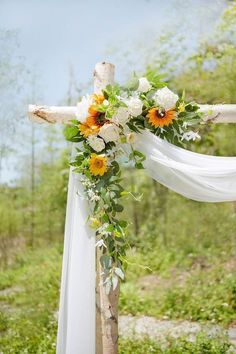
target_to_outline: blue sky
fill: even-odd
[[[204,38],[211,36],[226,6],[226,0],[98,0],[0,0],[0,29],[15,30],[18,36],[19,46],[16,52],[23,57],[23,61],[26,67],[37,79],[35,102],[30,103],[54,105],[59,104],[64,99],[68,89],[69,75],[69,68],[73,67],[76,79],[82,89],[92,78],[93,70],[96,63],[104,60],[112,62],[116,65],[116,79],[121,82],[127,73],[144,68],[144,63],[154,53],[149,49],[154,46],[159,36],[171,31],[176,33],[183,38],[188,52],[193,51]],[[17,176],[15,165],[11,157],[3,172],[3,181],[8,181]],[[6,92],[0,103],[8,112],[11,105],[10,100],[20,101],[20,96],[12,97]],[[29,85],[25,85],[24,93],[29,97],[33,96]],[[22,105],[20,113],[24,116],[27,107]],[[24,151],[21,146],[18,151]],[[22,83],[24,88],[24,79]]]
[[[82,83],[87,82],[91,75],[96,62],[104,60],[113,61],[117,66],[117,78],[122,77],[122,65],[119,66],[119,53],[123,54],[128,50],[132,52],[132,46],[136,47],[133,57],[138,61],[143,46],[149,43],[159,35],[174,28],[188,40],[189,47],[194,47],[198,41],[211,32],[218,20],[225,5],[225,1],[221,0],[158,0],[52,0],[0,0],[1,27],[9,29],[15,29],[19,31],[20,50],[25,59],[28,66],[39,75],[45,104],[54,104],[65,94],[68,84],[68,77],[69,65],[73,66],[77,79]],[[130,70],[135,69],[135,65],[131,65]]]

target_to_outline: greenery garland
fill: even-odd
[[[109,85],[103,90],[102,94],[85,95],[78,104],[77,117],[68,123],[65,129],[65,136],[67,140],[76,143],[80,143],[76,148],[76,154],[70,164],[74,167],[73,171],[80,174],[83,187],[91,208],[90,223],[95,230],[97,241],[96,245],[101,249],[101,256],[100,260],[104,273],[104,281],[107,293],[112,289],[116,288],[119,278],[124,280],[125,255],[128,244],[126,235],[128,222],[116,216],[124,210],[120,200],[123,197],[132,193],[125,191],[122,185],[121,163],[132,164],[135,168],[142,169],[145,156],[134,148],[138,134],[147,129],[154,134],[174,144],[180,145],[185,141],[200,139],[198,132],[190,130],[199,126],[202,116],[196,103],[190,102],[185,102],[184,94],[180,97],[168,89],[166,85],[159,76],[152,72],[148,72],[145,77],[137,79],[128,87],[113,86]]]

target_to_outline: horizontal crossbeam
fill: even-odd
[[[67,107],[65,106],[49,106],[29,105],[28,113],[29,119],[38,123],[65,123],[71,120],[76,118],[76,106]],[[204,121],[211,121],[214,123],[236,123],[236,104],[221,104],[217,105],[199,105],[201,110],[204,114]]]

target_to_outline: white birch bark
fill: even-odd
[[[118,354],[118,309],[119,289],[119,285],[114,292],[112,290],[108,297],[105,291],[104,281],[102,273],[104,272],[99,261],[100,256],[100,252],[97,250],[97,270],[96,293],[96,354]],[[95,66],[94,77],[94,92],[99,93],[109,84],[114,84],[114,66],[111,64],[103,62],[104,63],[99,63]]]
[[[76,118],[76,113],[77,109],[76,106],[69,107],[61,106],[49,106],[29,105],[28,111],[28,115],[30,119],[39,123],[65,123],[71,120]],[[204,121],[210,121],[213,123],[236,123],[236,104],[218,104],[216,105],[200,105],[200,111],[204,113]],[[98,92],[101,91],[102,84],[101,81],[101,77],[99,76],[95,87]],[[104,78],[110,80],[111,76],[109,72],[106,72]],[[97,69],[100,65],[102,64],[97,64]],[[95,73],[97,72],[95,68]]]

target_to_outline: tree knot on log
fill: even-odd
[[[47,117],[47,112],[44,111],[44,107],[40,107],[34,111],[33,114],[40,118],[41,119],[49,123],[51,123],[51,122]]]
[[[112,314],[109,318],[109,320],[113,321],[114,323],[118,324],[118,319],[113,315]]]

